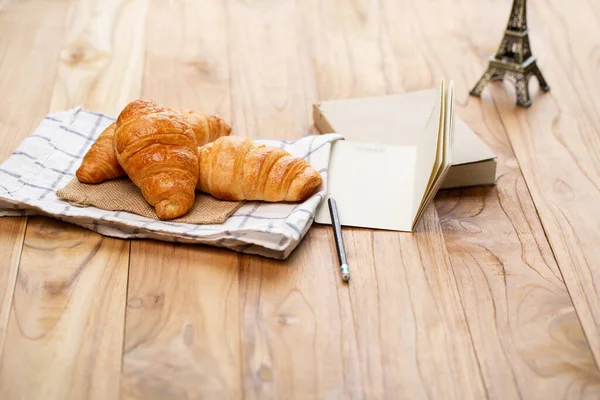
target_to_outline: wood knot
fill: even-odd
[[[61,56],[61,60],[70,67],[74,67],[84,65],[90,65],[107,57],[103,52],[98,51],[95,47],[81,42],[75,42],[62,51]]]
[[[42,224],[39,225],[37,233],[41,236],[52,236],[52,237],[60,235],[62,233],[59,226],[42,223]]]
[[[217,65],[209,60],[205,59],[197,59],[195,60],[186,61],[186,65],[190,68],[196,73],[203,77],[212,79],[218,81],[222,81],[227,78],[221,73],[222,69]]]
[[[184,328],[183,335],[184,342],[187,347],[192,347],[194,342],[194,329],[193,324],[190,323],[186,324]]]
[[[283,326],[290,325],[296,325],[298,322],[299,318],[296,316],[289,314],[288,314],[283,313],[278,315],[278,323]]]
[[[127,307],[132,309],[145,308],[150,308],[163,306],[163,295],[158,295],[148,295],[141,297],[134,297],[130,298],[127,302]]]
[[[271,369],[267,366],[263,364],[262,364],[258,370],[257,375],[261,381],[265,382],[269,382],[273,381],[273,374]]]
[[[563,199],[568,200],[573,200],[575,197],[575,195],[572,188],[569,184],[564,181],[560,179],[556,179],[553,184],[553,189],[556,194],[560,195]]]
[[[188,62],[188,66],[204,74],[209,74],[211,70],[211,68],[208,62],[204,60],[196,60]]]
[[[58,279],[50,281],[45,281],[43,287],[46,292],[51,296],[54,297],[58,296],[70,286],[70,283],[68,279]]]

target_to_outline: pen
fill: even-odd
[[[350,279],[350,273],[348,264],[346,258],[345,250],[343,240],[341,226],[338,214],[336,201],[333,198],[329,197],[328,202],[332,225],[334,233],[334,237],[340,264],[340,269],[343,282],[348,282]]]

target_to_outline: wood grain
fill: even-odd
[[[434,209],[430,208],[425,215],[416,235],[354,229],[345,229],[350,259],[355,271],[349,289],[355,323],[362,377],[367,397],[482,398],[486,395],[458,292]],[[310,23],[317,67],[318,88],[322,99],[362,96],[383,95],[393,90],[403,91],[388,73],[398,66],[398,60],[393,60],[389,52],[392,45],[411,47],[409,43],[391,42],[407,36],[388,36],[389,25],[404,26],[412,20],[411,16],[389,20],[393,14],[383,9],[381,3],[360,2],[351,7],[345,2],[326,5],[314,2],[305,16]],[[415,85],[423,81],[423,75],[413,73]],[[425,76],[424,81],[431,85],[437,84],[437,79]],[[343,8],[347,11],[343,14],[336,11]]]
[[[0,162],[5,160],[25,137],[35,128],[46,114],[52,91],[54,77],[56,73],[56,55],[63,35],[63,25],[67,2],[54,2],[34,1],[18,3],[6,1],[0,3],[0,92],[6,94],[0,97]],[[0,252],[3,262],[0,271],[0,355],[2,352],[25,231],[26,218],[0,218]],[[20,60],[19,69],[15,68],[14,60]],[[47,62],[41,63],[41,58]]]
[[[594,398],[598,396],[599,373],[537,215],[499,116],[493,106],[481,104],[467,95],[470,87],[479,77],[478,58],[461,35],[456,34],[453,20],[429,18],[433,2],[412,2],[414,32],[418,42],[427,44],[426,48],[416,49],[414,56],[400,59],[400,66],[415,64],[411,58],[425,60],[430,74],[438,73],[455,79],[459,115],[486,140],[499,156],[498,178],[495,188],[483,188],[443,193],[436,202],[441,218],[444,235],[464,307],[488,393],[493,398],[534,398],[538,396],[557,398]],[[455,2],[435,3],[436,11],[443,14],[456,10],[467,19],[464,23],[470,26],[485,21],[488,25],[497,24],[501,33],[506,16],[491,16],[492,10],[470,15],[468,11],[473,9],[473,3],[463,2],[461,10]],[[404,37],[390,27],[390,38]],[[388,7],[386,14],[393,18],[396,8]],[[443,42],[430,38],[443,37]],[[388,24],[393,28],[400,24]],[[462,58],[452,57],[460,53]]]
[[[47,112],[81,105],[115,115],[127,101],[142,95],[172,106],[190,107],[223,115],[241,136],[291,139],[312,133],[311,106],[316,100],[397,93],[433,87],[442,74],[456,82],[458,113],[500,155],[497,187],[441,192],[414,235],[356,229],[343,230],[353,274],[349,287],[341,282],[330,227],[314,226],[288,260],[281,262],[208,247],[140,240],[130,244],[45,218],[19,219],[0,219],[0,338],[0,398],[351,398],[524,398],[598,398],[600,394],[600,300],[597,287],[599,176],[600,37],[594,36],[600,19],[600,5],[595,1],[530,0],[530,32],[534,53],[553,90],[542,96],[532,82],[533,106],[525,111],[514,106],[514,91],[510,83],[490,85],[480,100],[467,95],[500,41],[511,1],[396,0],[176,1],[140,0],[26,1],[0,0],[0,94],[0,150],[0,159],[6,158]]]
[[[0,224],[0,234],[4,245],[0,247],[0,259],[6,260],[3,264],[4,267],[0,271],[0,355],[2,354],[9,320],[10,308],[13,298],[14,290],[24,237],[26,224],[25,218],[20,218],[16,217],[3,219]]]
[[[206,249],[191,245],[166,244],[149,241],[136,241],[132,243],[130,276],[128,296],[125,350],[121,394],[122,398],[149,399],[182,398],[239,398],[241,389],[240,374],[240,354],[237,275],[236,255],[224,250]]]
[[[34,218],[27,227],[6,341],[9,350],[3,354],[0,390],[9,398],[115,398],[118,394],[123,340],[129,244],[125,241],[103,237],[91,231],[43,218]],[[139,96],[140,66],[143,59],[143,33],[146,5],[145,1],[123,2],[78,1],[69,3],[66,12],[66,28],[50,105],[50,110],[61,110],[79,105],[95,110],[114,113],[128,99]]]
[[[524,396],[529,399],[544,391],[549,395],[559,394],[570,397],[580,394],[592,397],[597,395],[598,371],[555,263],[528,194],[503,131],[501,121],[492,106],[482,109],[470,107],[467,111],[475,128],[485,129],[485,138],[501,156],[500,173],[510,170],[510,178],[498,182],[505,207],[513,206],[508,216],[498,204],[498,193],[494,190],[477,191],[478,196],[461,197],[461,206],[480,199],[481,207],[465,208],[444,216],[444,234],[452,262],[452,272],[460,271],[457,276],[461,298],[466,309],[469,331],[473,334],[479,364],[483,372],[488,394],[493,398]],[[445,76],[456,80],[458,93],[468,93],[463,77],[467,72],[474,81],[479,73],[452,54],[464,54],[466,42],[452,33],[456,21],[431,18],[431,9],[441,14],[451,14],[454,2],[431,3],[423,2],[381,2],[381,9],[369,2],[371,8],[355,12],[357,21],[363,15],[384,16],[378,30],[368,19],[358,28],[354,27],[348,34],[332,35],[329,30],[336,29],[338,20],[348,24],[349,18],[332,13],[329,18],[316,19],[318,43],[313,47],[329,55],[346,55],[339,61],[350,65],[346,68],[327,67],[336,70],[336,75],[323,73],[324,90],[318,89],[326,96],[338,97],[377,94],[377,87],[386,86],[379,91],[393,93],[426,88],[435,85],[437,77]],[[472,275],[487,275],[484,266],[497,258],[507,268],[516,270],[518,276],[506,291],[489,289],[501,276],[494,273],[489,283],[484,279],[468,279]],[[541,316],[532,323],[514,314],[536,309],[539,305],[538,299],[559,307],[561,311],[551,318]],[[345,75],[348,71],[359,73],[361,77],[336,92],[328,83]],[[372,39],[370,49],[380,49],[369,57],[360,58],[358,54],[368,54],[368,50],[361,51],[360,44]],[[546,295],[543,300],[532,296],[523,300],[523,292],[533,288]],[[451,201],[437,200],[442,211],[456,203],[456,194]],[[460,246],[477,233],[479,246]],[[535,357],[545,359],[548,368],[535,367]],[[471,258],[465,255],[466,250],[477,251],[483,243],[488,245]],[[467,100],[463,94],[458,100],[463,105],[458,111],[463,115]],[[507,237],[513,237],[516,246],[504,246]],[[531,272],[531,263],[541,270],[540,275]],[[327,48],[324,42],[335,43],[335,49]],[[492,210],[478,215],[484,205]],[[469,218],[463,230],[461,216]],[[514,207],[513,196],[517,196],[519,207]],[[347,52],[339,43],[349,42]],[[499,236],[499,226],[504,226],[503,234]],[[510,314],[503,318],[495,316],[504,313]],[[499,341],[490,341],[489,337],[498,337]],[[504,161],[506,152],[509,159],[506,166]],[[582,384],[572,385],[574,379]],[[521,183],[517,190],[516,179]],[[535,336],[534,342],[527,335]],[[532,341],[540,348],[532,347]],[[443,36],[443,41],[434,39]],[[509,331],[511,340],[506,340]]]
[[[59,56],[60,62],[52,97],[51,111],[62,110],[81,105],[96,111],[116,116],[127,103],[139,97],[141,92],[142,74],[144,58],[147,0],[87,0],[70,2],[67,18],[68,28],[66,32],[65,44]]]
[[[417,233],[411,234],[349,230],[349,256],[354,266],[353,283],[349,288],[357,337],[362,378],[366,387],[365,396],[379,398],[420,398],[477,399],[486,397],[486,392],[483,384],[462,308],[459,295],[449,262],[435,209],[429,207],[425,213]]]
[[[545,230],[597,363],[600,359],[600,299],[597,282],[600,278],[596,268],[600,255],[597,244],[600,237],[600,229],[594,216],[599,214],[600,195],[598,170],[600,149],[597,107],[600,103],[597,89],[597,49],[600,44],[600,38],[584,34],[597,29],[598,4],[582,3],[576,8],[560,2],[533,2],[530,12],[532,45],[540,66],[551,86],[551,92],[544,95],[537,94],[535,81],[531,84],[534,104],[529,110],[514,109],[514,91],[509,84],[491,88],[481,102],[494,102],[497,108]],[[488,40],[477,44],[485,53],[492,44]]]
[[[357,359],[355,335],[347,293],[336,294],[335,285],[341,283],[330,245],[333,239],[329,229],[317,228],[311,230],[287,261],[281,262],[250,256],[240,256],[240,306],[244,397],[249,399],[278,398],[294,399],[317,398],[361,398],[363,391]],[[311,105],[316,100],[315,83],[311,73],[310,54],[301,15],[302,9],[298,1],[260,2],[228,1],[231,89],[234,129],[238,135],[269,138],[296,138],[311,133]],[[345,312],[348,318],[342,320],[340,312]]]
[[[115,398],[117,394],[122,346],[121,337],[124,318],[123,298],[125,291],[128,257],[128,242],[105,238],[99,235],[91,235],[79,228],[47,218],[31,217],[27,230],[17,280],[0,375],[0,397],[10,399],[46,398],[51,399],[97,399]]]
[[[207,247],[158,243],[153,241],[134,241],[132,245],[121,394],[125,398],[163,399],[168,398],[204,398],[235,399],[241,396],[240,344],[238,300],[238,261],[235,253]],[[208,113],[218,113],[230,122],[229,79],[227,42],[227,20],[223,3],[217,0],[166,2],[157,0],[150,2],[147,26],[143,95],[167,106],[191,108]]]
[[[336,267],[330,246],[330,232],[322,228],[311,229],[301,244],[285,263],[249,256],[240,256],[240,311],[242,319],[242,363],[244,383],[244,397],[252,399],[284,398],[289,399],[320,398],[359,398],[365,396],[359,369],[354,326],[351,317],[350,303],[347,293],[336,293],[335,286],[344,286],[336,275]],[[342,314],[348,317],[344,320]]]
[[[351,286],[339,285],[336,299],[331,292],[331,272],[339,280],[336,262],[323,256],[329,251],[334,256],[329,227],[314,227],[287,263],[291,268],[278,273],[277,265],[268,261],[254,263],[250,260],[242,275],[244,303],[244,322],[243,339],[252,346],[244,346],[247,383],[253,390],[245,393],[250,397],[301,398],[334,395],[352,398],[394,396],[439,396],[443,393],[448,398],[479,398],[485,393],[468,333],[454,279],[449,269],[440,232],[427,228],[420,237],[390,233],[373,233],[363,230],[346,230],[349,256],[355,268]],[[316,53],[310,52],[319,92],[342,90],[378,76],[377,61],[364,57],[365,65],[361,64],[359,54],[367,51],[350,38],[347,45],[335,36],[354,33],[358,36],[376,31],[366,17],[371,10],[312,2],[307,9],[301,9],[296,2],[262,5],[253,8],[232,5],[232,27],[257,19],[254,13],[260,12],[261,27],[254,36],[239,39],[244,46],[260,48],[257,43],[264,37],[275,38],[262,47],[269,54],[287,54],[276,47],[283,36],[295,48],[302,37],[311,37],[309,50],[320,49]],[[271,117],[258,132],[277,134],[275,123],[284,118],[283,125],[294,121],[300,135],[305,122],[301,114],[283,107],[274,122],[269,109],[261,111]],[[255,103],[271,105],[281,95],[276,75],[268,81],[273,93],[265,93],[266,83],[254,80],[251,90],[255,97],[259,93],[269,95]],[[281,77],[292,76],[286,81],[303,83],[294,65],[302,65],[305,52],[296,51],[296,64],[281,55],[277,65],[293,65]],[[337,52],[343,54],[356,51],[356,63],[328,63],[328,55]],[[266,68],[261,61],[265,57],[256,55],[242,64],[252,73]],[[289,88],[286,105],[293,104],[297,98],[308,92],[310,88]],[[232,79],[234,98],[246,94],[238,92],[250,79],[236,81]],[[406,289],[407,275],[415,281],[415,292]],[[293,15],[304,11],[304,24],[295,23]],[[322,38],[336,42],[336,49],[318,41]],[[327,374],[319,372],[324,359],[330,369]],[[319,99],[309,95],[304,101],[310,104]],[[236,39],[232,37],[231,49],[236,53]],[[428,351],[437,344],[445,351]],[[433,379],[440,383],[433,387],[427,384]],[[335,10],[346,10],[342,19]],[[312,72],[309,68],[301,70],[303,75]],[[279,327],[273,319],[280,317]]]
[[[237,134],[250,137],[293,138],[309,134],[311,130],[312,101],[315,97],[316,91],[309,51],[305,37],[304,29],[300,15],[303,9],[297,1],[272,2],[249,2],[241,0],[228,0],[230,69],[233,128]]]

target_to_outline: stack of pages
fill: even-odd
[[[382,98],[332,101],[315,105],[315,123],[321,132],[335,132],[344,135],[346,140],[337,141],[332,147],[328,175],[328,191],[337,202],[341,225],[403,231],[413,231],[422,214],[443,184],[452,164],[455,117],[454,82],[445,83],[442,79],[439,89],[414,93],[393,102],[378,100]],[[331,223],[327,204],[324,200],[317,210],[315,222],[327,224]]]

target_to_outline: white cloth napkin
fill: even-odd
[[[286,259],[305,235],[313,221],[316,208],[326,193],[327,169],[332,141],[342,139],[341,135],[333,134],[308,136],[294,141],[268,140],[256,140],[268,145],[280,147],[296,156],[305,158],[323,177],[323,185],[317,193],[302,203],[295,204],[247,202],[222,224],[210,225],[197,225],[154,220],[126,212],[113,212],[91,207],[76,207],[56,197],[56,191],[63,187],[71,180],[90,146],[103,129],[115,120],[111,117],[78,107],[73,109],[48,115],[35,130],[0,167],[0,216],[47,215],[94,231],[104,235],[121,238],[149,238],[167,241],[208,244],[232,249],[236,251],[280,259]]]

